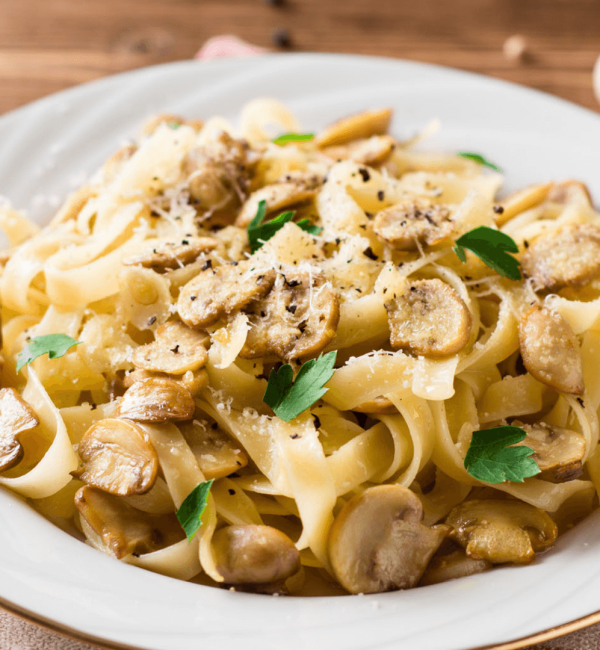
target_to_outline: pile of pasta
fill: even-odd
[[[314,137],[273,141],[274,136],[302,131],[294,115],[276,100],[257,99],[244,106],[238,128],[219,116],[203,121],[163,115],[148,121],[135,144],[122,148],[40,228],[7,204],[0,209],[0,224],[12,246],[0,254],[3,408],[0,400],[0,442],[13,460],[0,465],[0,485],[19,494],[50,520],[94,547],[125,562],[175,578],[251,590],[302,595],[375,592],[433,583],[489,569],[494,564],[527,562],[595,508],[600,478],[597,411],[600,399],[600,217],[580,182],[543,183],[498,201],[502,175],[464,156],[419,151],[419,137],[403,143],[388,134],[391,110],[372,110],[338,121]],[[550,448],[549,470],[521,482],[483,483],[466,471],[465,458],[474,431],[513,423],[526,429],[539,461],[555,439],[565,445]],[[295,375],[305,362],[336,350],[335,371],[322,398],[289,422],[278,417],[263,399],[270,372],[290,363]],[[470,251],[464,262],[452,251],[457,238],[481,226],[502,230],[517,243],[524,277],[518,282],[499,275]],[[33,339],[60,332],[79,342],[60,358],[40,357],[17,373],[17,355]],[[199,531],[189,541],[174,515],[190,492],[209,478],[213,480]],[[247,228],[262,207],[268,220],[293,209],[293,217],[252,252]],[[572,356],[543,360],[544,338],[558,332]],[[528,360],[522,347],[528,331],[523,319],[540,318]],[[557,379],[550,366],[558,364],[576,376]]]

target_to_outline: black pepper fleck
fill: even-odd
[[[152,316],[148,321],[148,325],[151,326],[157,321],[157,317],[156,316]]]
[[[233,496],[234,494],[235,496],[236,492],[235,490],[230,488],[229,490],[228,488],[228,493]]]
[[[359,172],[363,180],[363,182],[368,182],[370,179],[370,175],[367,169],[363,168],[359,168]]]
[[[503,207],[499,205],[495,205],[493,208],[493,211],[497,214],[503,214],[504,212],[504,207]]]
[[[368,258],[374,261],[378,261],[378,256],[374,253],[371,247],[369,247],[363,251],[363,254]]]
[[[378,200],[383,201],[385,196],[384,192],[383,190],[379,190],[377,194]]]

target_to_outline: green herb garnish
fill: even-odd
[[[466,262],[465,248],[471,251],[476,255],[489,267],[502,276],[515,280],[521,279],[521,274],[519,270],[520,262],[507,252],[518,253],[518,246],[512,238],[504,233],[486,226],[480,226],[466,233],[456,240],[454,251],[462,262]]]
[[[468,152],[460,152],[456,155],[471,160],[482,166],[484,166],[500,172],[502,171],[499,167],[494,164],[481,155],[476,153]]]
[[[272,142],[279,146],[286,144],[290,142],[304,142],[312,140],[314,137],[314,133],[285,133],[275,138]]]
[[[176,513],[176,515],[189,541],[191,541],[202,524],[202,516],[205,510],[209,493],[214,480],[211,480],[202,482],[193,489],[185,499]]]
[[[265,200],[261,200],[258,206],[257,213],[248,226],[248,235],[252,254],[264,245],[263,244],[276,234],[284,225],[292,220],[295,214],[295,211],[288,211],[280,214],[270,221],[263,223],[267,209]],[[323,229],[310,223],[308,219],[301,219],[296,225],[310,234],[318,235]]]
[[[16,367],[17,373],[25,366],[31,363],[37,358],[43,355],[48,354],[49,359],[56,359],[64,356],[70,348],[79,344],[80,342],[64,334],[51,334],[33,338],[18,354]]]
[[[535,451],[527,446],[511,446],[525,439],[526,433],[522,428],[511,426],[501,426],[490,429],[475,431],[464,461],[464,467],[470,475],[481,481],[495,484],[507,481],[520,482],[527,478],[537,475],[541,471],[537,463],[531,456]]]
[[[312,405],[326,393],[328,389],[323,386],[333,377],[337,351],[333,351],[303,364],[294,382],[293,371],[291,364],[282,365],[278,370],[272,370],[269,376],[268,385],[263,397],[263,401],[270,406],[278,417],[287,422],[293,419]]]

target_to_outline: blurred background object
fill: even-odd
[[[193,57],[207,39],[222,34],[234,34],[253,45],[278,51],[345,52],[397,57],[461,68],[513,81],[547,91],[591,108],[599,109],[592,87],[592,68],[600,53],[600,0],[379,0],[375,3],[355,0],[2,0],[0,7],[0,113],[69,86],[128,69]]]

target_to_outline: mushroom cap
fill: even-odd
[[[559,314],[539,305],[535,305],[520,318],[519,328],[519,336],[521,355],[526,369],[536,379],[562,392],[580,395],[584,390],[583,365],[579,343],[567,320]]]
[[[453,527],[450,537],[464,547],[468,556],[474,559],[482,559],[497,564],[507,563],[524,564],[531,562],[535,557],[535,553],[544,550],[553,544],[557,536],[557,526],[547,513],[533,506],[517,500],[484,499],[464,501],[453,509],[446,519],[446,523]]]
[[[9,469],[19,463],[23,456],[23,448],[17,437],[23,432],[37,426],[39,421],[34,411],[14,388],[2,388],[0,392],[0,472]]]
[[[407,349],[416,354],[435,358],[455,354],[464,348],[469,340],[472,323],[472,317],[464,301],[452,287],[438,279],[428,279],[409,283],[404,292],[389,299],[385,306],[388,313],[388,320],[390,328],[390,343],[394,349]]]
[[[147,241],[146,250],[139,251],[136,255],[122,260],[123,265],[139,265],[143,267],[152,269],[157,272],[164,272],[170,269],[176,269],[194,262],[202,253],[210,251],[217,247],[219,241],[211,237],[185,237],[179,240],[165,238]]]
[[[448,554],[434,557],[429,564],[418,586],[425,586],[439,583],[480,573],[490,569],[492,565],[489,561],[481,559],[474,559],[467,556],[463,549],[458,549]]]
[[[429,528],[421,524],[423,513],[421,502],[416,495],[406,488],[394,484],[372,487],[354,497],[344,506],[336,518],[329,535],[329,556],[335,576],[341,585],[351,593],[374,593],[414,587],[418,583],[430,560],[447,534],[447,527]]]
[[[146,433],[132,422],[120,419],[106,419],[97,422],[86,432],[79,443],[78,452],[83,462],[83,466],[71,474],[89,485],[118,496],[128,496],[148,492],[155,483],[158,470],[158,457]]]
[[[260,585],[281,582],[296,573],[300,568],[300,559],[298,551],[291,539],[277,529],[262,525],[237,525],[223,527],[215,533],[212,540],[217,570],[223,577],[226,584]]]
[[[438,204],[423,198],[414,198],[391,206],[377,213],[373,221],[373,230],[378,237],[398,250],[409,251],[417,250],[419,245],[434,245],[450,239],[455,227],[450,210],[447,206]]]
[[[155,423],[184,420],[188,420],[193,416],[195,409],[195,403],[190,391],[178,382],[168,378],[152,377],[143,381],[136,382],[124,393],[119,406],[119,413],[120,417],[142,422]]]
[[[374,135],[382,135],[387,132],[393,115],[392,109],[386,108],[366,111],[348,116],[337,121],[327,127],[315,140],[318,147],[323,148],[336,145],[342,145],[353,140],[368,138]]]

